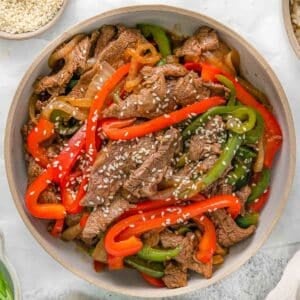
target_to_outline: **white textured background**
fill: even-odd
[[[0,227],[4,232],[6,237],[8,257],[15,267],[21,280],[24,298],[32,300],[39,299],[127,299],[107,292],[90,285],[67,271],[49,256],[35,241],[22,222],[13,204],[9,191],[5,173],[3,151],[3,136],[9,105],[18,84],[24,73],[35,57],[47,44],[70,26],[82,20],[104,11],[121,6],[141,4],[168,4],[194,10],[208,15],[229,26],[248,40],[268,61],[281,81],[290,102],[294,117],[298,141],[300,137],[300,87],[299,83],[300,73],[300,65],[288,42],[282,19],[281,0],[191,0],[149,1],[129,0],[125,1],[109,0],[71,0],[62,18],[52,29],[33,40],[17,41],[10,41],[0,40],[0,135],[1,139],[0,162]],[[298,172],[294,182],[294,187],[282,218],[263,248],[238,271],[219,283],[206,289],[187,295],[184,299],[198,299],[221,300],[233,299],[246,300],[263,299],[279,280],[287,261],[300,246],[300,193],[298,185],[300,177],[298,162],[297,167]]]

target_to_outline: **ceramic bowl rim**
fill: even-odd
[[[21,199],[23,202],[23,195],[19,195],[16,188],[16,181],[13,177],[12,165],[13,161],[9,147],[12,136],[12,128],[11,124],[21,93],[26,85],[27,80],[31,77],[31,74],[45,56],[49,48],[51,49],[59,42],[68,37],[68,32],[79,32],[81,28],[85,28],[90,24],[97,20],[110,16],[114,16],[126,13],[140,12],[149,10],[160,11],[179,14],[194,18],[207,23],[216,28],[222,28],[222,31],[232,37],[239,43],[248,48],[251,53],[265,69],[271,81],[274,85],[281,101],[283,105],[283,110],[287,117],[287,129],[290,137],[291,159],[288,168],[288,175],[286,181],[286,185],[283,191],[276,217],[271,221],[271,225],[264,233],[259,242],[240,259],[236,260],[235,264],[231,266],[220,276],[214,276],[200,287],[195,287],[188,286],[184,288],[162,291],[161,295],[166,296],[176,296],[184,294],[207,287],[224,278],[238,269],[256,253],[269,236],[272,230],[282,214],[284,208],[291,188],[295,170],[295,162],[296,144],[295,131],[291,112],[287,98],[279,81],[269,65],[263,57],[243,38],[237,33],[226,26],[210,17],[197,12],[193,12],[185,9],[164,5],[138,5],[119,8],[107,11],[80,22],[72,26],[66,30],[44,48],[35,59],[31,66],[27,70],[20,83],[17,89],[12,102],[7,119],[4,144],[5,160],[5,165],[10,189],[15,205],[25,224],[31,233],[44,249],[49,254],[64,267],[81,278],[103,289],[113,292],[129,296],[142,297],[137,295],[134,289],[131,291],[122,291],[122,288],[114,284],[105,284],[100,280],[96,280],[91,276],[83,273],[74,267],[70,267],[59,256],[57,251],[48,249],[48,242],[40,237],[36,228],[32,225],[26,212],[21,205]],[[143,298],[154,297],[151,295],[144,295]]]

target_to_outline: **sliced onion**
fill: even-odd
[[[52,110],[58,110],[66,112],[68,114],[74,118],[78,120],[83,121],[87,119],[87,114],[80,111],[77,107],[73,107],[73,106],[67,103],[60,101],[52,101],[54,102],[50,102],[43,110],[41,114],[43,117],[49,120],[52,112],[54,111]]]
[[[86,98],[94,99],[94,98],[103,85],[106,80],[110,78],[115,71],[115,70],[111,65],[104,61],[100,65],[100,69],[99,73],[94,76],[85,94]]]
[[[50,56],[48,60],[48,64],[50,68],[53,68],[58,60],[63,59],[71,52],[78,43],[85,35],[83,34],[79,34],[75,36],[74,36],[69,42],[58,49],[55,50]]]
[[[92,104],[93,100],[88,98],[76,98],[69,96],[59,96],[55,99],[58,101],[61,101],[70,103],[73,106],[83,108],[90,108],[90,107]]]

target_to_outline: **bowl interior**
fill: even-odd
[[[105,289],[128,295],[144,297],[159,297],[177,295],[205,287],[217,281],[235,270],[255,253],[265,240],[281,214],[291,185],[295,162],[295,139],[292,118],[286,98],[280,84],[267,64],[254,49],[235,33],[217,22],[207,17],[180,9],[163,6],[139,6],[116,10],[94,17],[75,26],[54,41],[39,55],[22,80],[17,91],[8,117],[5,146],[7,175],[10,183],[10,187],[18,210],[29,229],[44,248],[58,261],[70,270],[85,279]],[[67,38],[77,33],[90,31],[104,24],[111,24],[122,23],[132,26],[139,22],[157,23],[169,29],[180,28],[180,32],[184,34],[191,34],[201,25],[207,25],[216,29],[223,40],[238,50],[241,57],[241,65],[242,73],[253,83],[268,95],[282,128],[284,139],[282,148],[277,157],[275,166],[272,175],[272,190],[270,199],[262,214],[260,224],[254,236],[246,241],[232,248],[222,267],[216,271],[210,280],[203,279],[196,274],[192,276],[187,287],[173,290],[163,289],[153,289],[138,278],[139,276],[136,272],[129,270],[117,272],[94,273],[91,263],[91,259],[76,250],[72,243],[65,243],[51,237],[46,231],[45,223],[32,217],[26,213],[23,197],[26,187],[27,178],[24,160],[23,143],[20,131],[27,118],[27,107],[32,85],[38,75],[46,74],[48,70],[47,59],[52,50]]]

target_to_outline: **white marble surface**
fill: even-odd
[[[22,76],[35,57],[46,44],[70,26],[97,13],[121,6],[140,4],[167,4],[195,10],[215,18],[227,25],[243,36],[258,49],[261,54],[266,58],[277,74],[288,96],[294,116],[297,135],[297,140],[300,139],[300,115],[299,102],[300,88],[299,84],[300,72],[300,64],[289,45],[283,25],[281,10],[281,0],[256,1],[252,0],[175,0],[166,1],[160,0],[152,1],[128,0],[124,1],[108,0],[97,1],[93,0],[71,0],[63,17],[52,29],[33,40],[17,41],[10,41],[0,40],[0,135],[1,139],[0,162],[0,189],[1,193],[0,210],[0,227],[6,235],[8,255],[20,276],[24,299],[127,299],[92,286],[68,272],[49,256],[35,241],[22,222],[14,207],[8,187],[4,169],[3,144],[3,136],[8,109],[15,90]],[[263,299],[279,280],[287,261],[300,246],[300,223],[299,204],[300,192],[297,188],[300,176],[298,171],[288,204],[280,221],[270,237],[261,250],[238,271],[219,283],[206,289],[187,295],[184,299]],[[296,168],[299,172],[299,161]]]

